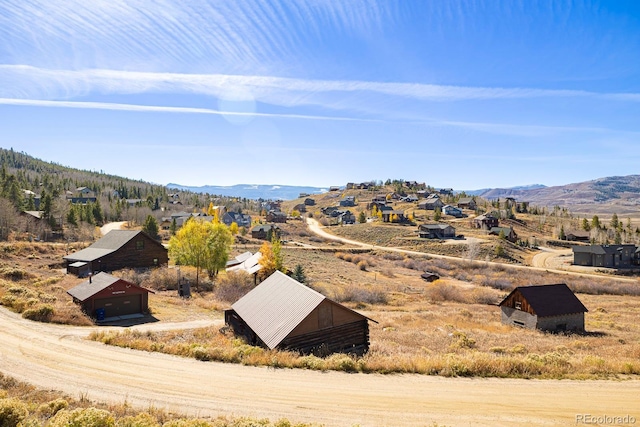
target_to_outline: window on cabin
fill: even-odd
[[[524,322],[514,320],[513,323],[518,326],[524,327],[525,326]]]
[[[136,249],[139,250],[143,250],[144,248],[144,241],[141,240],[136,242]]]
[[[521,302],[520,301],[516,301],[515,304],[515,309],[520,310],[522,310]]]

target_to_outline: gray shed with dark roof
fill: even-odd
[[[235,303],[230,310],[225,310],[225,321],[237,335],[243,336],[249,344],[264,346],[270,349],[274,348],[295,350],[306,354],[311,353],[322,355],[337,352],[364,354],[369,348],[369,339],[368,318],[327,298],[321,294],[280,272],[278,270]]]
[[[71,266],[81,262],[86,263],[88,272],[111,271],[127,268],[153,267],[168,263],[168,251],[161,243],[155,240],[141,230],[113,230],[87,248],[63,257],[67,264],[67,271],[74,274],[78,271]]]
[[[502,315],[502,323],[534,329],[557,332],[564,331],[584,331],[584,314],[588,310],[569,288],[566,284],[551,284],[519,287],[515,288],[500,304]]]

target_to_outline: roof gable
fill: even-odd
[[[501,306],[514,294],[519,292],[522,296],[529,304],[537,316],[542,317],[581,313],[588,312],[587,309],[566,284],[554,284],[550,285],[538,285],[519,287],[515,288],[499,305]]]
[[[136,236],[142,232],[139,230],[112,230],[100,239],[93,243],[90,247],[96,249],[107,249],[116,250],[120,248]]]
[[[270,349],[274,348],[303,320],[325,299],[323,295],[302,284],[280,272],[276,271],[259,285],[233,304],[232,308]]]
[[[125,283],[129,286],[133,286],[150,293],[151,291],[119,278],[103,272],[101,272],[71,289],[67,291],[68,294],[82,302],[86,300],[112,285],[120,281]]]
[[[79,251],[63,257],[63,259],[70,260],[89,261],[93,261],[111,253],[116,251],[121,248],[138,235],[143,235],[148,241],[158,245],[162,245],[160,243],[150,237],[140,230],[113,230],[111,231],[88,247]]]

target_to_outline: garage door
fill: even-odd
[[[95,300],[95,309],[101,308],[105,308],[105,317],[112,317],[132,314],[141,313],[141,305],[142,295],[138,294],[139,295],[120,296]]]

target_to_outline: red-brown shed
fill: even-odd
[[[127,281],[106,273],[101,272],[66,292],[73,297],[74,302],[81,305],[85,313],[99,320],[117,317],[148,313],[148,294],[154,292]]]

